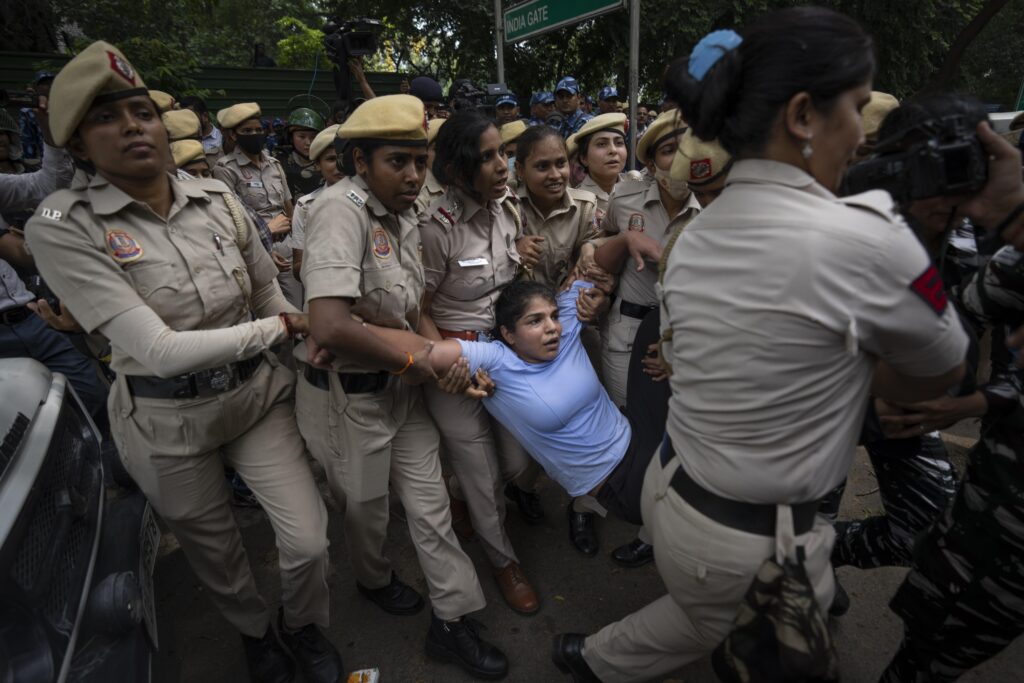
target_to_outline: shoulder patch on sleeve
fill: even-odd
[[[67,217],[69,212],[74,205],[80,201],[84,201],[84,197],[78,192],[67,190],[59,190],[45,197],[37,207],[35,215],[43,219],[56,222],[63,222]]]
[[[940,274],[934,265],[929,265],[927,269],[909,285],[911,290],[916,294],[939,316],[945,312],[948,302],[944,284]]]
[[[354,190],[350,190],[346,193],[346,197],[354,204],[359,208],[363,208],[367,199]]]

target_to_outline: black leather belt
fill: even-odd
[[[342,390],[347,394],[373,393],[384,389],[387,385],[390,375],[385,371],[374,373],[337,373]],[[329,378],[328,371],[320,369],[304,364],[303,375],[308,382],[315,387],[322,390],[329,390]]]
[[[777,510],[775,505],[750,503],[727,499],[705,489],[692,479],[680,464],[676,470],[669,484],[687,503],[707,517],[728,527],[749,533],[772,537],[776,536],[776,522]],[[794,524],[794,535],[800,536],[813,528],[820,500],[811,502],[791,505]],[[664,468],[676,454],[667,433],[660,449],[661,464]]]
[[[620,313],[623,315],[642,320],[649,312],[655,310],[656,306],[644,306],[624,300],[621,300],[619,307]]]
[[[25,306],[19,306],[17,307],[8,309],[0,312],[0,323],[10,325],[24,321],[33,313]]]
[[[146,376],[126,376],[127,387],[133,396],[144,398],[171,399],[184,399],[213,396],[224,393],[238,387],[251,378],[264,360],[264,355],[260,354],[249,359],[225,365],[185,374],[170,378],[162,378]]]

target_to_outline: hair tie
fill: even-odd
[[[707,73],[725,53],[738,47],[742,42],[741,35],[730,29],[713,31],[701,39],[691,52],[688,64],[688,72],[696,81],[701,81]]]

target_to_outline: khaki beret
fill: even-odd
[[[315,137],[310,146],[309,157],[311,161],[316,161],[325,150],[332,146],[340,124],[334,124],[319,132]]]
[[[439,130],[448,119],[436,118],[428,121],[427,142],[428,145],[432,144],[436,138]]]
[[[584,137],[607,130],[618,132],[625,136],[628,117],[621,113],[609,113],[596,116],[586,123],[575,133],[568,138],[566,142],[569,158],[577,154],[580,140]]]
[[[181,109],[164,112],[161,117],[171,142],[192,138],[199,138],[201,133],[201,125],[198,116],[192,111],[188,109]]]
[[[686,181],[691,187],[699,188],[716,180],[731,166],[732,159],[728,152],[716,140],[704,141],[694,135],[692,129],[688,129],[680,136],[678,149],[671,168],[670,174],[673,179]]]
[[[107,42],[97,40],[67,63],[55,78],[51,87],[48,106],[50,127],[54,141],[59,148],[66,145],[86,113],[96,102],[148,94],[142,78],[118,49]]]
[[[861,113],[863,129],[866,138],[874,139],[877,135],[882,123],[889,112],[899,107],[899,101],[890,94],[878,91],[872,91],[869,102],[863,109]]]
[[[207,161],[202,143],[197,140],[186,139],[170,143],[171,151],[176,167],[180,168],[192,162],[202,160]]]
[[[163,91],[155,90],[149,90],[149,95],[161,110],[162,112],[166,112],[174,110],[177,103],[173,96]]]
[[[678,116],[678,110],[674,109],[662,113],[652,122],[637,143],[636,156],[641,163],[646,164],[654,160],[648,158],[648,150],[652,151],[667,138],[680,133],[687,128],[687,124]]]
[[[219,111],[217,115],[218,122],[222,129],[233,129],[249,119],[258,118],[261,114],[261,110],[258,104],[254,102],[247,103],[239,103]]]
[[[387,95],[368,100],[358,107],[338,129],[337,136],[343,139],[367,139],[406,146],[426,146],[428,125],[422,100],[409,95]]]
[[[499,131],[504,145],[516,140],[527,130],[528,126],[526,122],[522,120],[515,120],[502,125]]]

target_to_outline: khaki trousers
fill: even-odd
[[[515,480],[528,471],[532,461],[515,437],[490,416],[479,400],[447,393],[432,384],[424,388],[427,407],[439,430],[444,443],[444,451],[458,482],[458,488],[466,502],[474,529],[493,567],[500,569],[518,560],[504,526],[506,511],[505,498],[503,492],[505,482]]]
[[[302,377],[298,383],[296,409],[298,423],[311,453],[324,466],[336,503],[345,510],[344,524],[349,557],[357,582],[373,590],[389,584],[392,572],[390,561],[382,554],[389,516],[389,483],[405,508],[409,531],[428,587],[433,609],[439,618],[450,620],[483,608],[486,603],[473,565],[452,532],[448,496],[441,476],[438,433],[423,405],[421,390],[392,377],[385,389],[374,393],[344,394],[336,374],[330,373],[330,390],[317,389]]]
[[[656,453],[645,475],[643,495],[643,519],[653,538],[657,568],[668,590],[668,594],[585,639],[584,658],[597,676],[606,683],[648,680],[667,674],[710,653],[729,634],[736,611],[763,560],[775,554],[775,539],[733,529],[709,519],[687,504],[668,484],[678,464],[678,456],[663,469]],[[825,612],[831,604],[835,586],[829,558],[834,540],[833,528],[819,515],[813,529],[795,540],[806,549],[805,565],[820,608]]]
[[[224,461],[235,469],[255,494],[274,528],[279,557],[285,623],[293,629],[313,623],[327,628],[329,599],[327,580],[327,513],[304,455],[304,448],[293,415],[294,374],[278,364],[276,357],[268,354],[256,374],[240,387],[214,397],[187,400],[132,398],[122,374],[113,385],[109,401],[112,433],[123,464],[177,538],[194,572],[226,619],[247,636],[262,637],[270,623],[267,607],[257,590],[230,502],[230,494],[223,470]]]
[[[602,330],[601,365],[601,377],[605,388],[614,404],[621,408],[626,405],[629,364],[633,345],[641,320],[631,317],[622,315],[619,309],[618,300],[609,312]]]

